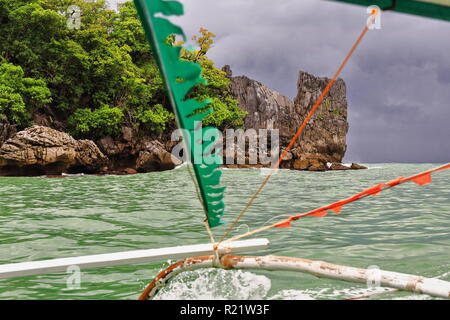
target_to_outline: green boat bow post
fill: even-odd
[[[222,163],[221,150],[214,144],[214,138],[220,136],[219,130],[213,127],[201,128],[201,120],[213,110],[207,107],[208,101],[201,102],[186,98],[191,89],[198,84],[207,82],[201,78],[201,67],[193,62],[180,60],[181,47],[168,44],[167,38],[174,35],[185,37],[182,29],[161,16],[183,15],[183,5],[176,1],[148,0],[134,0],[135,5],[154,55],[161,72],[174,111],[177,124],[182,131],[189,158],[193,166],[197,185],[202,204],[204,208],[208,223],[211,228],[222,224],[220,220],[224,212],[224,204],[223,199],[225,187],[219,187],[220,179],[222,172],[218,169]]]

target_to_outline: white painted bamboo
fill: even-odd
[[[234,256],[228,255],[221,258],[220,263],[215,260],[214,256],[207,256],[191,258],[185,260],[177,263],[162,271],[146,289],[139,299],[148,299],[153,297],[161,287],[171,278],[177,274],[184,271],[210,267],[221,267],[227,269],[251,269],[280,270],[304,272],[312,274],[318,277],[322,277],[353,282],[366,283],[370,282],[379,283],[379,286],[394,288],[406,291],[428,294],[427,295],[449,299],[450,297],[450,282],[445,281],[438,279],[381,270],[366,269],[337,265],[321,261],[315,261],[306,259],[274,256]]]
[[[0,279],[58,272],[66,272],[68,267],[73,266],[77,266],[81,269],[116,266],[120,265],[149,263],[153,262],[164,261],[170,259],[181,259],[201,255],[208,255],[214,253],[213,246],[210,242],[209,244],[204,244],[163,248],[158,249],[140,250],[93,255],[63,258],[50,260],[36,261],[17,263],[0,265]],[[269,246],[269,241],[263,238],[235,242],[219,245],[218,252],[221,254],[225,254],[231,251],[235,252],[248,252],[265,249]]]

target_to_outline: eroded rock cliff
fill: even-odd
[[[89,173],[96,174],[100,173],[131,174],[139,172],[158,171],[173,169],[177,165],[182,163],[172,155],[166,150],[173,144],[169,141],[166,146],[159,141],[148,137],[139,137],[132,135],[125,127],[121,137],[116,139],[107,137],[97,142],[90,140],[76,140],[68,134],[45,126],[33,126],[13,134],[10,127],[6,130],[6,125],[0,128],[0,133],[8,132],[0,136],[8,139],[0,146],[0,176],[19,176],[58,175],[65,173]]]
[[[259,82],[244,76],[233,76],[230,67],[226,66],[222,69],[227,72],[232,82],[231,91],[238,101],[240,107],[248,112],[245,121],[245,129],[279,129],[281,151],[287,146],[320,95],[329,82],[329,78],[319,78],[302,71],[299,74],[297,85],[297,95],[293,101]],[[334,84],[301,136],[281,165],[281,167],[302,170],[321,171],[331,169],[345,170],[350,168],[338,165],[342,160],[347,149],[346,140],[346,135],[348,131],[346,89],[343,79],[338,79]],[[329,163],[335,164],[329,167]]]
[[[316,160],[324,164],[328,163],[341,163],[347,149],[346,136],[348,131],[346,89],[345,82],[339,78],[335,82],[303,132],[301,137],[292,152],[295,158],[306,161]],[[294,100],[295,111],[298,116],[300,121],[299,126],[304,120],[331,79],[325,78],[319,78],[301,71],[297,83],[297,95]]]
[[[15,134],[5,142],[2,145],[0,149],[0,175],[58,175],[64,172],[80,170],[80,172],[100,172],[107,162],[107,158],[92,141],[86,140],[81,140],[77,141],[67,134],[44,126],[33,126]]]

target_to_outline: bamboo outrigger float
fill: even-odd
[[[450,299],[450,282],[437,279],[381,270],[376,270],[375,275],[373,270],[369,269],[364,269],[332,264],[325,262],[298,258],[275,256],[244,256],[226,255],[217,260],[215,255],[211,255],[185,259],[174,264],[160,272],[156,277],[146,288],[139,298],[139,300],[147,300],[153,298],[166,283],[181,272],[190,271],[198,269],[218,267],[226,269],[236,269],[265,270],[274,271],[276,270],[302,272],[312,274],[318,277],[322,277],[339,280],[361,283],[368,283],[374,281],[378,282],[380,286],[393,288],[416,293],[427,294],[431,296]]]

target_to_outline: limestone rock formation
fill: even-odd
[[[244,76],[231,77],[232,73],[230,66],[226,66],[222,69],[227,73],[231,81],[231,92],[238,101],[240,107],[249,113],[245,118],[245,129],[279,129],[280,141],[280,150],[284,149],[293,137],[318,98],[331,79],[325,78],[319,78],[302,71],[299,74],[297,85],[298,93],[293,101],[259,82]],[[317,110],[314,116],[303,132],[301,137],[291,150],[290,154],[281,165],[282,168],[289,168],[299,170],[321,171],[338,168],[337,164],[341,162],[347,149],[346,140],[346,135],[348,131],[346,89],[343,79],[338,79]],[[334,163],[333,168],[329,168],[327,163]],[[338,170],[345,170],[340,166]]]
[[[109,160],[109,172],[116,174],[128,174],[138,172],[160,171],[172,169],[181,163],[176,158],[172,158],[170,151],[177,142],[170,141],[170,136],[155,136],[139,135],[136,129],[123,126],[121,130],[122,134],[115,138],[108,136],[97,141],[100,150],[108,156]]]
[[[181,164],[181,161],[175,157],[165,149],[164,145],[160,142],[155,140],[151,142],[147,143],[145,150],[141,151],[138,158],[136,162],[136,169],[138,172],[159,171],[174,169],[176,166]]]
[[[346,87],[344,81],[338,78],[331,88],[308,125],[307,125],[297,146],[297,158],[304,159],[321,159],[328,162],[341,162],[345,154],[347,148],[346,141],[346,136],[348,131],[347,112]],[[294,101],[295,111],[300,117],[301,124],[314,104],[330,81],[328,78],[318,78],[305,72],[300,71],[297,86],[298,93]]]
[[[280,137],[292,137],[297,129],[298,117],[295,111],[294,103],[287,97],[269,88],[265,85],[257,81],[251,79],[245,76],[232,77],[231,91],[238,101],[240,107],[248,112],[244,120],[246,129],[280,129]]]
[[[348,170],[352,169],[352,168],[339,163],[332,163],[329,168],[331,170]]]
[[[367,169],[367,167],[365,167],[365,166],[354,163],[352,163],[350,168],[353,169],[357,170],[362,169]]]
[[[165,145],[158,140],[147,137],[137,137],[132,129],[124,127],[122,131],[122,136],[118,138],[107,137],[98,141],[98,145],[90,140],[76,140],[68,134],[45,126],[32,126],[13,135],[0,147],[0,175],[20,176],[24,175],[28,176],[45,175],[55,176],[64,173],[99,173],[132,174],[139,172],[159,171],[172,169],[182,163],[169,152],[172,145],[171,141]]]
[[[107,159],[92,141],[83,140],[77,141],[67,134],[47,127],[39,126],[33,126],[15,134],[5,142],[3,144],[0,149],[0,175],[56,175],[73,170],[79,169],[85,171],[96,171],[105,164]]]
[[[71,166],[71,171],[88,172],[99,172],[107,170],[108,159],[100,150],[95,143],[91,140],[78,140],[76,148],[76,164]]]

